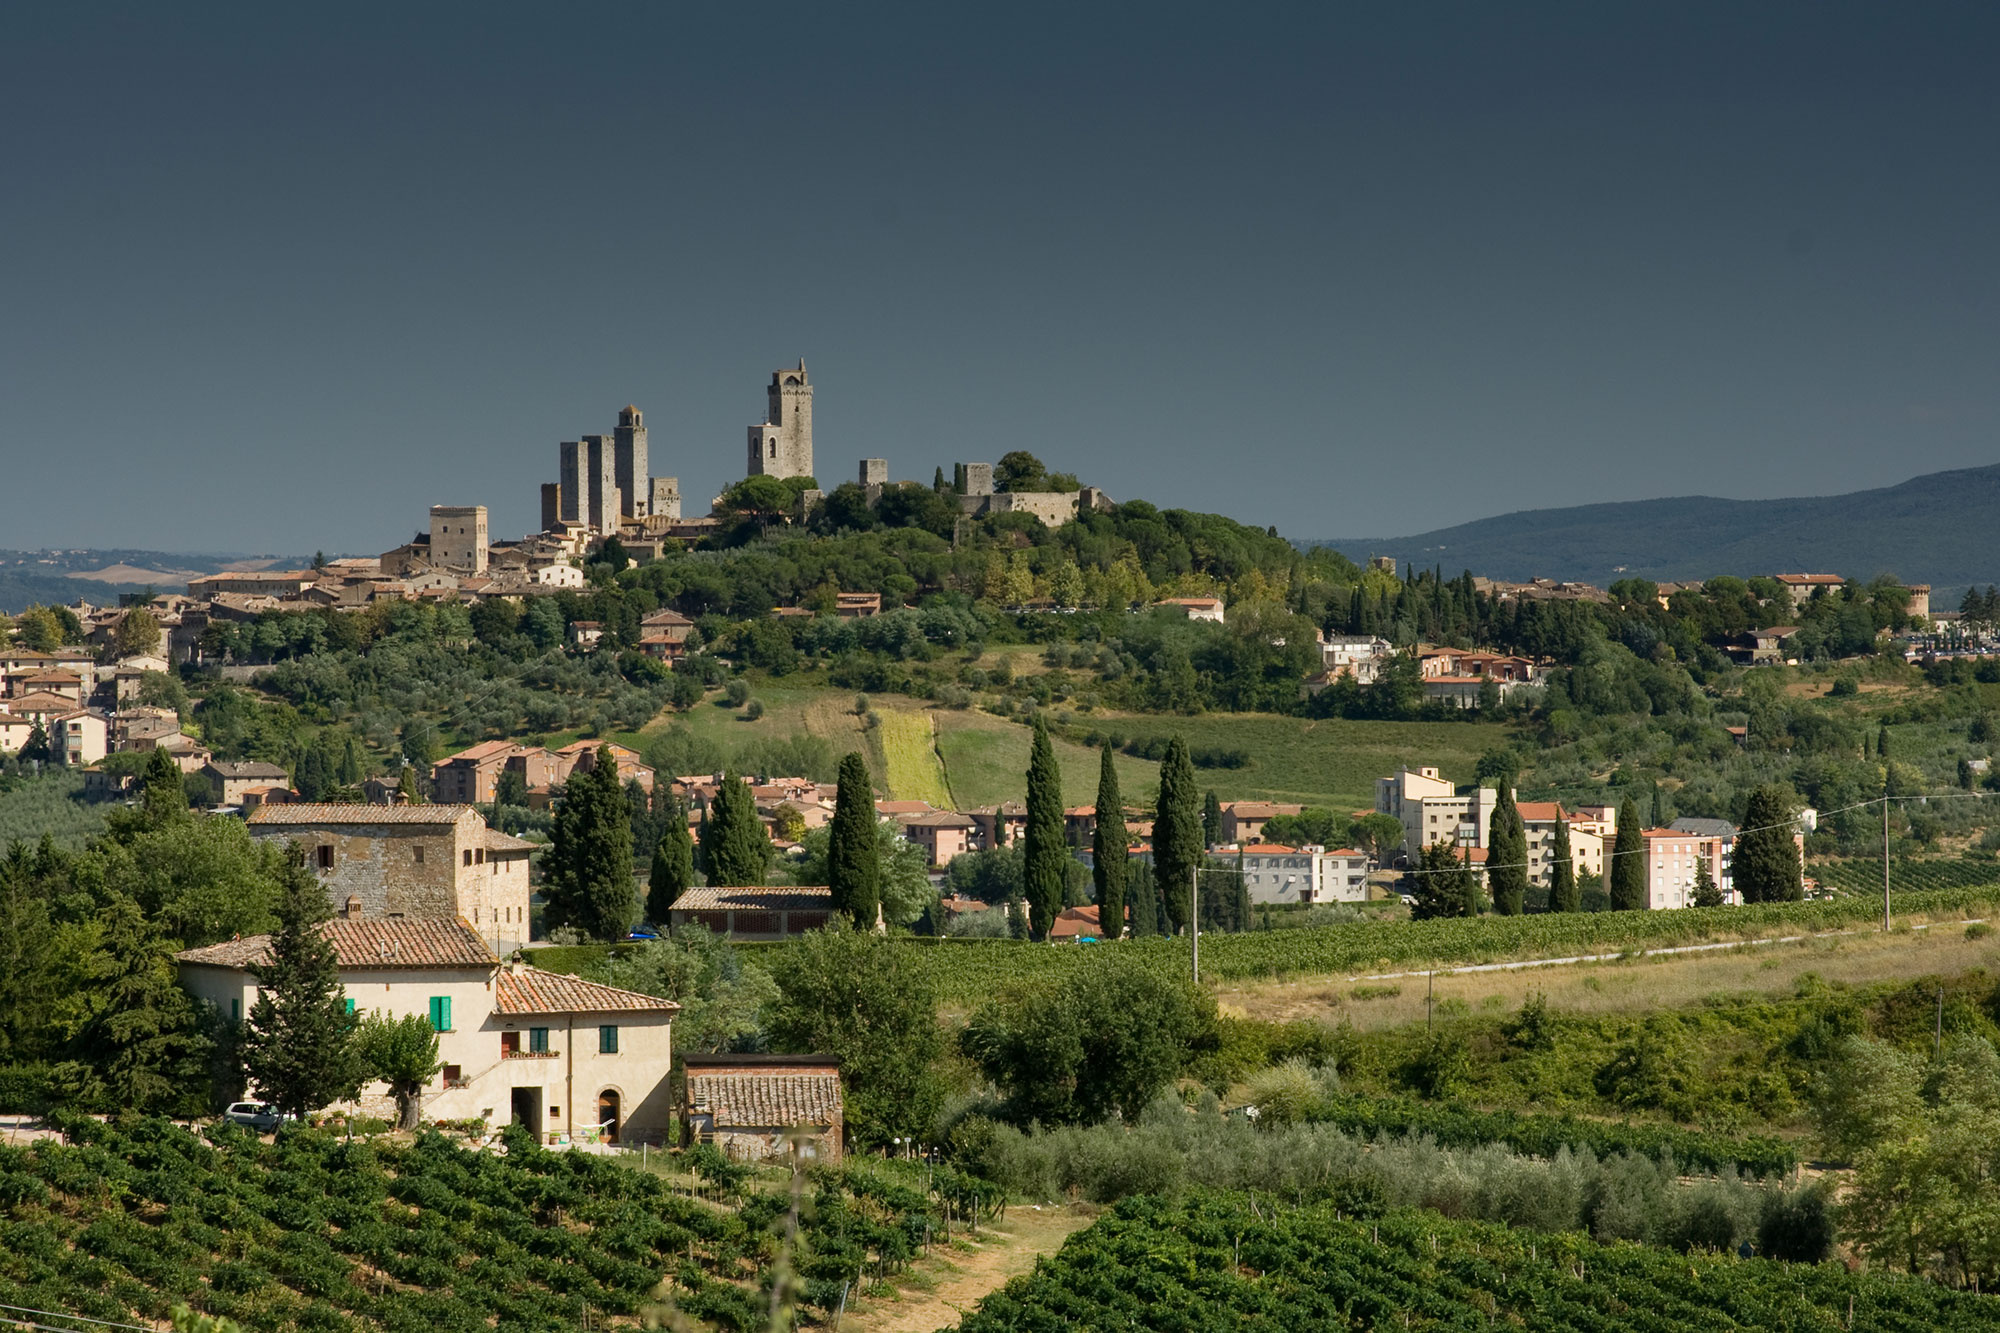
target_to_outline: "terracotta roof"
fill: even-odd
[[[807,1125],[830,1126],[842,1115],[841,1083],[837,1073],[765,1073],[718,1069],[712,1070],[690,1066],[687,1072],[689,1108],[698,1113],[712,1115],[717,1128]]]
[[[488,851],[503,851],[532,850],[541,845],[539,844],[512,836],[490,828],[486,830],[485,846]]]
[[[1246,854],[1298,854],[1301,849],[1290,846],[1277,844],[1249,844],[1242,847],[1241,851]]]
[[[932,811],[927,813],[907,817],[899,821],[906,827],[922,826],[927,827],[968,828],[978,827],[976,822],[967,816],[951,811]]]
[[[426,825],[453,824],[469,814],[479,815],[476,806],[449,804],[424,804],[398,805],[302,803],[255,812],[247,821],[253,825],[312,826],[326,824],[397,824]]]
[[[780,910],[831,911],[831,890],[824,886],[740,886],[734,887],[696,886],[685,890],[671,905],[670,911],[715,910],[776,911]]]
[[[1560,802],[1517,802],[1517,811],[1525,822],[1551,822],[1566,817]]]
[[[289,780],[287,769],[277,765],[255,761],[213,761],[207,766],[226,779],[278,778]]]
[[[1298,804],[1245,801],[1222,802],[1220,808],[1225,812],[1241,818],[1270,818],[1282,815],[1299,815],[1304,807]]]
[[[926,813],[936,809],[929,802],[920,800],[883,800],[874,802],[875,811],[880,815],[888,816]]]
[[[519,971],[504,967],[498,974],[495,989],[495,1012],[509,1014],[632,1012],[677,1013],[682,1007],[675,1002],[563,974],[523,966]]]
[[[343,969],[454,967],[493,967],[498,961],[487,946],[462,918],[397,918],[371,921],[329,920],[318,927],[333,946],[338,964]],[[177,953],[180,962],[235,968],[249,968],[269,962],[271,935],[255,935]]]
[[[949,913],[960,914],[986,910],[993,905],[977,899],[948,896],[939,900],[941,908]]]
[[[77,708],[77,700],[69,696],[43,691],[38,691],[0,700],[0,706],[4,706],[7,711],[19,714],[29,712],[44,712],[54,710],[71,710]]]
[[[440,765],[449,764],[464,760],[479,762],[510,752],[517,748],[514,742],[503,740],[494,740],[477,744],[447,757],[440,761]]]

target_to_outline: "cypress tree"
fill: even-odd
[[[1801,861],[1792,826],[1795,813],[1790,795],[1783,787],[1763,786],[1753,791],[1746,808],[1744,831],[1737,838],[1732,860],[1733,882],[1744,903],[1798,901],[1803,897]]]
[[[171,947],[132,899],[120,895],[104,913],[102,944],[90,961],[91,999],[96,1008],[71,1043],[72,1059],[55,1068],[55,1082],[85,1107],[115,1112],[161,1113],[200,1095],[206,1084],[203,1059],[210,1045],[200,1032],[192,1002],[178,984]]]
[[[1131,905],[1130,930],[1133,939],[1161,935],[1159,892],[1151,865],[1144,861],[1127,862],[1128,873],[1126,891]]]
[[[664,925],[669,921],[671,905],[693,881],[693,845],[688,826],[685,809],[678,798],[670,794],[666,798],[666,813],[649,874],[648,917],[656,925]]]
[[[1500,790],[1499,801],[1490,826],[1487,878],[1495,913],[1502,915],[1519,915],[1523,909],[1528,878],[1525,829],[1510,786],[1503,785]]]
[[[1581,909],[1580,891],[1566,819],[1561,817],[1559,812],[1551,851],[1550,912],[1575,912]]]
[[[709,884],[721,886],[759,885],[767,878],[770,850],[768,837],[758,817],[750,791],[735,772],[728,772],[709,810],[704,837],[704,850]]]
[[[1108,741],[1102,745],[1100,755],[1100,780],[1096,800],[1093,840],[1093,876],[1100,913],[1100,936],[1109,940],[1119,939],[1124,929],[1129,842],[1111,746]]]
[[[1217,794],[1211,789],[1204,796],[1201,818],[1205,848],[1213,846],[1220,842],[1223,819],[1223,813]]]
[[[1236,883],[1234,909],[1234,929],[1240,933],[1252,929],[1252,905],[1243,869],[1244,861],[1243,853],[1239,850],[1235,870]]]
[[[1629,797],[1621,804],[1618,814],[1612,864],[1609,871],[1609,897],[1612,910],[1642,910],[1648,907],[1647,876],[1643,839],[1636,809]]]
[[[1478,872],[1474,871],[1470,855],[1471,848],[1469,844],[1460,851],[1459,886],[1464,907],[1462,914],[1467,917],[1476,917],[1484,911],[1486,904],[1481,888]]]
[[[880,878],[877,844],[877,822],[870,776],[862,754],[850,751],[839,764],[835,814],[831,820],[827,872],[833,910],[846,916],[856,928],[872,931],[876,926],[880,897]]]
[[[1064,843],[1061,776],[1044,720],[1036,719],[1027,778],[1027,819],[1024,843],[1023,880],[1033,938],[1045,939],[1063,903],[1068,853]]]
[[[1162,767],[1153,836],[1155,873],[1168,927],[1175,934],[1189,924],[1189,890],[1192,877],[1204,858],[1200,802],[1188,748],[1178,736],[1170,742]]]
[[[173,821],[188,817],[189,807],[183,773],[169,751],[156,748],[148,760],[144,774],[140,802],[144,823],[148,828],[157,829]]]
[[[548,859],[544,892],[551,926],[571,925],[595,939],[616,940],[625,936],[635,915],[631,816],[609,745],[600,748],[590,772],[571,777],[552,823],[553,842]]]
[[[1876,753],[1879,758],[1887,759],[1890,753],[1889,734],[1889,728],[1885,722],[1878,730]]]
[[[355,1097],[365,1076],[357,1036],[359,1016],[347,1010],[333,946],[319,928],[329,915],[326,893],[295,849],[282,875],[277,913],[281,927],[270,939],[270,960],[251,969],[260,989],[249,1015],[242,1051],[245,1071],[266,1099],[287,1114],[300,1118],[333,1102]]]
[[[406,763],[400,772],[398,780],[398,795],[405,804],[425,804],[425,799],[417,784],[414,767]]]

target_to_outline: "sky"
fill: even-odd
[[[1393,3],[1223,5],[9,5],[0,26],[0,546],[370,554],[408,539],[433,503],[488,505],[496,538],[531,530],[562,439],[610,431],[628,401],[646,411],[655,474],[679,476],[690,514],[738,476],[771,371],[804,358],[815,384],[816,475],[829,488],[879,456],[901,480],[1023,448],[1117,497],[1220,512],[1300,538],[1404,535],[1509,510],[1695,493],[1747,498],[1843,492],[2000,460],[2000,172],[2000,8],[1988,3]]]

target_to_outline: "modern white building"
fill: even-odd
[[[1366,880],[1370,859],[1362,852],[1346,848],[1329,850],[1315,844],[1296,847],[1277,844],[1251,843],[1217,849],[1220,855],[1239,854],[1246,888],[1253,904],[1284,905],[1366,901],[1368,894]]]
[[[1402,768],[1392,777],[1377,779],[1376,811],[1395,816],[1404,826],[1403,850],[1413,861],[1425,847],[1441,843],[1487,847],[1491,821],[1498,802],[1498,791],[1487,787],[1474,787],[1461,794],[1434,766],[1413,770]]]

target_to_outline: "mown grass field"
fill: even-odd
[[[1225,799],[1269,799],[1349,811],[1372,807],[1375,780],[1402,765],[1436,765],[1455,782],[1471,783],[1479,753],[1506,740],[1507,729],[1490,723],[1318,721],[1262,714],[1214,714],[1186,717],[1115,714],[1066,715],[1064,734],[1055,741],[1067,806],[1093,803],[1099,765],[1094,747],[1078,743],[1091,730],[1127,739],[1181,736],[1195,750],[1241,750],[1249,757],[1244,768],[1199,770],[1200,784]],[[926,701],[888,693],[870,696],[870,708],[882,721],[870,730],[854,708],[856,694],[791,678],[753,682],[751,697],[763,703],[763,716],[752,721],[716,693],[684,714],[665,713],[644,731],[611,738],[640,749],[652,733],[677,723],[717,742],[728,752],[753,738],[807,733],[827,740],[839,752],[860,748],[894,799],[920,799],[967,808],[1023,799],[1031,732],[1026,725],[975,709],[939,709]],[[1149,805],[1158,786],[1158,763],[1121,753],[1115,759],[1123,795],[1129,804]]]
[[[1263,714],[1217,714],[1188,717],[1110,714],[1078,719],[1074,725],[1127,739],[1181,736],[1193,750],[1244,751],[1250,760],[1244,768],[1205,770],[1200,779],[1228,798],[1264,799],[1327,807],[1345,812],[1373,807],[1375,779],[1392,774],[1399,765],[1440,767],[1445,777],[1459,784],[1471,784],[1479,754],[1506,741],[1508,729],[1494,724],[1448,722],[1382,722],[1338,719],[1314,720]]]

